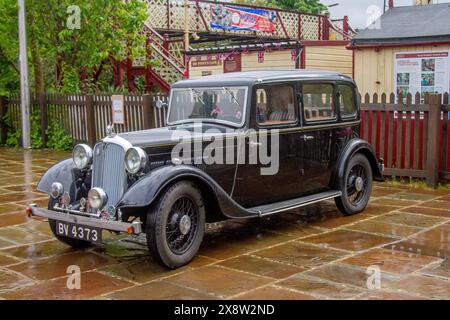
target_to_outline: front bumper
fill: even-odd
[[[29,217],[40,217],[59,221],[71,223],[79,225],[88,226],[98,228],[105,230],[117,232],[124,232],[135,235],[142,233],[142,222],[134,222],[130,223],[110,220],[106,220],[99,218],[80,216],[63,212],[59,212],[41,208],[30,206],[27,211]]]

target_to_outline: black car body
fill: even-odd
[[[76,147],[74,158],[63,161],[49,169],[38,184],[38,190],[51,196],[48,210],[32,207],[29,214],[49,218],[52,229],[59,239],[75,247],[85,246],[96,240],[85,236],[86,232],[106,230],[136,234],[146,232],[150,250],[168,267],[177,267],[187,263],[193,258],[202,240],[205,223],[231,218],[239,219],[265,216],[328,199],[335,198],[339,209],[345,214],[354,214],[364,210],[370,196],[372,180],[382,181],[382,160],[377,159],[370,145],[359,138],[360,118],[358,91],[352,79],[344,75],[330,72],[297,70],[237,73],[177,82],[172,86],[167,127],[117,135],[110,129],[108,135],[92,149],[84,145]],[[261,174],[273,164],[266,161],[249,161],[250,155],[263,154],[259,149],[266,142],[266,156],[278,152],[278,166],[275,174]],[[225,154],[223,161],[215,161],[218,154]],[[81,238],[77,229],[87,227]],[[174,155],[174,148],[179,148],[178,156]],[[176,240],[170,240],[169,234],[173,234]],[[209,148],[214,141],[216,148]]]

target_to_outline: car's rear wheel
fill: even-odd
[[[342,196],[335,199],[336,205],[341,212],[346,215],[353,215],[362,212],[366,207],[370,198],[372,190],[372,170],[368,160],[363,154],[356,154],[349,162],[344,176],[340,182],[342,194]]]
[[[173,269],[183,266],[190,262],[196,255],[203,239],[205,224],[205,212],[204,201],[201,193],[195,184],[189,181],[182,181],[176,183],[170,187],[161,195],[156,203],[149,209],[146,222],[146,230],[147,242],[150,252],[164,265]]]
[[[75,249],[83,249],[91,246],[92,244],[91,242],[75,239],[58,235],[56,229],[56,221],[51,219],[48,219],[49,224],[51,230],[56,238],[60,241],[70,246]],[[48,210],[52,210],[57,201],[56,199],[50,198],[48,206]]]

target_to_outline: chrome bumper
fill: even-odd
[[[105,230],[117,232],[125,232],[131,234],[137,235],[142,233],[142,222],[136,222],[128,223],[119,221],[105,220],[100,218],[96,218],[80,216],[75,215],[67,213],[59,212],[41,208],[34,207],[30,206],[27,210],[29,217],[33,217],[33,216],[46,218],[54,220],[87,226],[98,228]]]

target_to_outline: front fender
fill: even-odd
[[[61,183],[63,185],[65,192],[69,192],[71,199],[76,193],[74,181],[76,180],[76,173],[78,169],[75,166],[71,158],[62,161],[56,164],[49,169],[41,178],[37,186],[37,191],[49,194],[50,195],[52,183],[57,182]]]
[[[366,141],[361,139],[351,139],[347,144],[339,156],[335,170],[333,176],[333,180],[331,184],[336,188],[340,189],[339,181],[341,181],[345,174],[345,170],[351,158],[357,153],[361,153],[365,155],[369,161],[372,169],[373,176],[373,180],[378,181],[384,181],[382,173],[379,166],[379,162],[376,156],[372,146]]]
[[[139,180],[128,189],[116,207],[121,208],[139,208],[146,207],[152,204],[166,187],[175,182],[181,180],[195,180],[208,188],[212,192],[211,196],[215,197],[223,214],[230,218],[243,218],[254,217],[255,213],[247,210],[234,201],[221,187],[216,181],[203,171],[194,166],[180,165],[169,165],[154,170]]]

